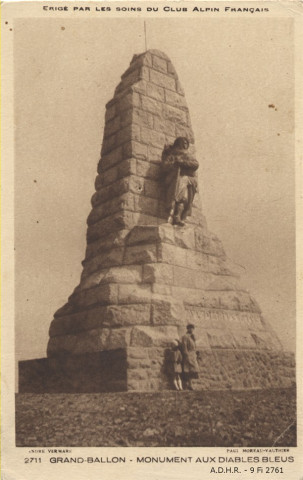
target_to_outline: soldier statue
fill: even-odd
[[[162,155],[162,161],[161,165],[164,178],[164,183],[166,191],[166,205],[169,212],[168,219],[168,223],[184,226],[186,217],[191,215],[193,201],[197,188],[197,184],[196,171],[199,166],[197,160],[188,153],[189,143],[188,139],[184,137],[178,137],[175,141],[173,145],[165,146]]]

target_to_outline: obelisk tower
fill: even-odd
[[[188,138],[190,153],[200,161],[194,146],[194,137],[184,93],[173,65],[165,54],[157,50],[150,50],[134,56],[115,91],[114,97],[106,106],[104,136],[92,204],[92,210],[87,221],[87,246],[80,282],[64,306],[56,312],[50,328],[47,368],[53,383],[62,386],[44,387],[58,391],[159,390],[172,387],[167,371],[167,351],[173,340],[184,334],[187,323],[194,323],[200,357],[200,375],[195,388],[254,388],[289,385],[293,378],[293,358],[283,352],[279,340],[262,316],[259,306],[240,282],[237,270],[228,259],[218,238],[209,232],[202,211],[199,194],[195,195],[192,211],[184,226],[169,224],[162,178],[161,161],[164,149],[179,137]]]

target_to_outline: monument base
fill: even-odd
[[[127,390],[126,350],[122,349],[118,349],[114,351],[103,351],[78,355],[62,355],[50,358],[43,358],[19,362],[19,393],[87,393],[108,392],[123,391]]]
[[[124,391],[157,391],[173,389],[169,349],[156,347],[138,348],[129,348],[96,352],[77,355],[62,355],[50,358],[44,358],[19,362],[19,393],[90,393]],[[214,349],[199,351],[199,378],[194,381],[194,389],[199,390],[257,389],[272,388],[286,388],[295,385],[295,362],[293,353],[252,350]]]

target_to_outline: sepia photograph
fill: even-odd
[[[124,463],[129,447],[175,447],[161,455],[145,448],[135,456],[140,463],[166,463],[177,447],[225,447],[221,468],[229,461],[226,448],[248,452],[251,447],[271,452],[279,470],[295,461],[290,447],[297,447],[296,288],[295,25],[293,16],[270,16],[256,10],[234,16],[221,3],[217,16],[203,16],[203,7],[187,2],[165,14],[148,13],[149,4],[134,2],[124,14],[119,3],[67,3],[68,15],[39,3],[39,15],[15,17],[11,26],[13,41],[13,138],[14,310],[4,321],[14,326],[10,381],[15,392],[14,448],[36,453],[38,448],[62,448],[52,463],[80,463],[68,447],[100,447],[95,463]],[[108,457],[104,447],[114,447]],[[230,473],[217,469],[209,473]]]

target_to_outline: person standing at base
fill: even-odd
[[[197,359],[196,342],[194,334],[195,325],[191,324],[187,324],[187,333],[182,337],[181,346],[182,346],[183,362],[184,388],[189,390],[193,390],[192,380],[198,378],[199,367],[198,364]]]
[[[180,348],[180,343],[177,339],[172,342],[172,356],[173,378],[173,383],[176,390],[183,390],[182,382],[181,378],[182,368],[182,362],[183,360]]]

